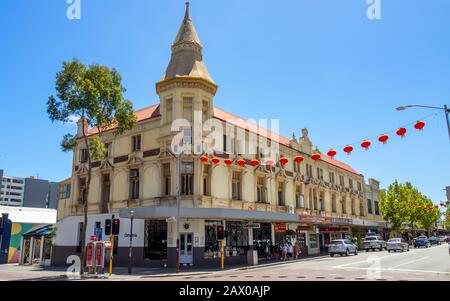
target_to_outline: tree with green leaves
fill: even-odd
[[[56,96],[50,96],[47,102],[47,112],[51,121],[69,122],[74,117],[79,119],[82,125],[81,133],[76,135],[66,134],[61,143],[62,151],[74,151],[78,144],[84,146],[87,151],[86,193],[83,204],[84,221],[82,229],[81,273],[84,273],[87,216],[88,204],[88,197],[92,172],[92,162],[103,159],[107,153],[107,149],[101,140],[102,133],[106,130],[114,128],[114,134],[119,135],[133,128],[136,118],[133,108],[132,103],[124,98],[123,93],[127,90],[122,86],[120,74],[114,68],[110,68],[96,64],[86,66],[76,59],[69,62],[63,62],[62,69],[56,75]],[[96,135],[89,134],[89,128],[96,128]]]
[[[387,190],[380,192],[380,208],[383,215],[390,223],[393,229],[398,233],[403,223],[409,224],[413,231],[418,228],[425,228],[430,232],[434,224],[440,219],[440,214],[439,210],[435,208],[431,200],[425,196],[415,187],[409,182],[402,184],[395,180],[388,188]]]
[[[391,225],[394,231],[398,233],[403,223],[407,220],[408,202],[408,198],[402,185],[396,180],[385,190],[381,190],[379,195],[380,203],[380,209],[383,216]]]

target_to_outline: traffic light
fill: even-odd
[[[111,235],[111,219],[106,219],[105,222],[105,235]]]
[[[120,223],[120,219],[113,219],[112,232],[113,235],[119,235]]]
[[[222,225],[218,225],[216,230],[217,240],[223,240],[224,238],[224,227]]]

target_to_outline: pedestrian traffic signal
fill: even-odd
[[[120,219],[114,219],[113,221],[112,230],[112,234],[115,235],[119,235],[120,223]]]
[[[106,219],[105,222],[105,235],[111,235],[111,219]]]
[[[224,227],[222,225],[218,225],[216,230],[217,240],[223,240],[224,238]]]

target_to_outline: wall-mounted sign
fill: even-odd
[[[182,162],[181,171],[182,173],[186,173],[189,174],[194,173],[194,167],[193,162]]]
[[[245,223],[243,226],[244,229],[258,229],[262,226],[261,225],[260,223],[256,223],[248,222],[250,223]]]
[[[286,231],[286,224],[284,223],[275,223],[274,226],[274,232],[277,233],[285,233]]]

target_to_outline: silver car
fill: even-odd
[[[407,251],[409,251],[409,244],[402,238],[392,238],[387,241],[387,248],[388,252],[395,251],[395,252],[399,250],[403,252],[406,250]]]
[[[363,247],[365,251],[369,251],[370,250],[375,251],[373,250],[377,249],[381,251],[386,248],[386,242],[379,236],[366,236],[363,241]]]
[[[336,254],[337,254],[348,256],[352,253],[355,255],[358,255],[358,249],[356,245],[351,241],[347,239],[339,239],[337,240],[332,240],[329,245],[329,248],[328,248],[330,256],[332,257]]]

